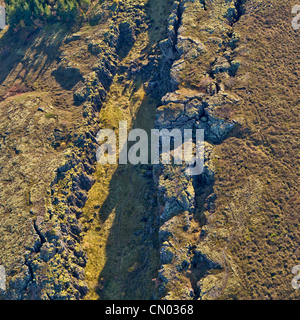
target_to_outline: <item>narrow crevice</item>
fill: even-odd
[[[198,220],[200,225],[203,226],[207,224],[207,219],[203,211],[204,206],[206,206],[206,210],[214,210],[214,205],[215,197],[213,191],[214,180],[207,184],[207,181],[203,181],[202,174],[198,179],[194,179],[193,184],[196,196],[196,212],[195,216]],[[230,57],[227,59],[231,66],[232,61],[234,60],[232,56],[234,52],[232,51],[237,47],[231,45],[232,41],[234,38],[234,26],[240,19],[243,14],[246,14],[243,6],[246,1],[244,0],[235,0],[235,6],[237,14],[234,20],[230,21],[228,18],[228,21],[231,27],[231,31],[227,35],[229,40],[225,46],[223,52],[225,52],[230,48]],[[192,262],[190,277],[191,284],[194,294],[193,300],[199,300],[201,297],[201,289],[200,289],[197,281],[203,278],[207,272],[211,268],[207,268],[206,271],[201,270],[198,263],[194,264]],[[221,89],[221,81],[218,81],[214,72],[213,71],[214,66],[217,62],[217,57],[211,65],[208,73],[211,78],[215,80],[216,90],[216,95]],[[229,76],[235,77],[236,73],[236,70],[233,71],[231,67],[228,71]],[[222,269],[221,265],[215,265],[217,267],[212,269]],[[193,250],[191,253],[191,257],[195,257],[195,253]]]
[[[176,51],[176,47],[178,43],[178,37],[179,29],[181,25],[182,21],[182,17],[183,11],[182,12],[181,2],[178,6],[177,11],[177,18],[178,18],[177,22],[174,27],[175,31],[174,50],[175,49]]]
[[[237,11],[237,17],[235,23],[239,21],[241,17],[245,14],[244,4],[246,3],[246,0],[236,0],[235,3],[235,7]]]
[[[36,225],[36,221],[35,219],[33,223],[34,229],[35,231],[38,236],[39,236],[41,244],[39,247],[40,248],[46,241],[45,237],[43,236],[38,228],[37,223]]]
[[[207,5],[206,0],[200,0],[200,2],[203,6],[203,8],[206,12],[208,10],[207,7]]]
[[[27,289],[32,281],[33,281],[34,277],[34,273],[31,265],[29,261],[27,259],[25,263],[25,264],[28,268],[29,273],[30,277],[30,279],[27,283]]]
[[[228,14],[226,15],[228,20],[229,25],[232,27],[239,21],[242,15],[244,15],[245,11],[244,9],[244,5],[246,1],[247,0],[235,0],[234,2],[234,6],[235,12],[233,15],[231,10],[231,14]]]
[[[244,13],[244,0],[238,0],[234,2],[234,7],[228,5],[228,10],[226,20],[222,22],[226,25],[223,29],[227,29],[227,33],[222,35],[226,40],[223,41],[223,47],[219,53],[214,54],[213,61],[208,67],[206,71],[213,83],[213,90],[209,93],[207,90],[207,98],[217,95],[226,87],[223,84],[221,72],[231,77],[235,77],[239,64],[234,62],[235,49],[238,44],[236,34],[234,28],[236,24]],[[198,229],[200,242],[207,236],[205,229],[201,229],[207,224],[207,218],[204,212],[209,211],[213,213],[215,206],[216,195],[214,193],[214,185],[215,179],[212,174],[204,173],[197,177],[192,177],[192,181],[195,194],[194,218],[198,225],[196,229]],[[190,261],[188,277],[193,291],[193,299],[198,300],[201,296],[201,286],[198,282],[208,274],[210,270],[223,270],[223,266],[211,260],[206,255],[201,253],[200,249],[201,245],[197,242],[197,246],[189,250],[188,255]],[[177,14],[178,20],[174,31],[176,36],[173,40],[175,51],[180,35],[180,27],[182,23],[183,7],[181,2],[178,7]],[[163,276],[158,276],[163,284],[160,289],[162,296],[166,294],[166,290],[167,282]],[[224,134],[219,140],[209,141],[213,147],[223,142],[226,137]],[[204,10],[208,10],[207,2],[204,0],[199,2],[203,5]],[[164,263],[161,263],[161,270],[164,270]],[[170,124],[173,125],[172,120],[168,120]],[[170,200],[167,205],[173,205]],[[175,55],[176,59],[183,58]],[[165,180],[170,179],[166,174]],[[164,220],[160,224],[165,225]],[[167,230],[172,230],[167,226]]]

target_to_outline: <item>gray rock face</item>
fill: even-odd
[[[179,27],[179,15],[180,5],[179,1],[174,1],[172,12],[170,15],[168,20],[167,39],[160,41],[159,45],[162,52],[166,60],[172,61],[175,60],[176,56],[177,55],[175,45],[176,47],[177,37],[177,31]]]
[[[204,44],[202,42],[197,39],[180,35],[178,38],[176,47],[177,51],[180,56],[186,55],[186,58],[197,58],[201,53],[205,53],[206,49]]]
[[[32,231],[35,240],[32,246],[28,248],[27,254],[23,259],[23,270],[11,278],[5,298],[10,299],[82,299],[89,289],[84,281],[84,271],[87,261],[87,257],[81,246],[83,228],[79,221],[82,214],[82,210],[87,200],[87,193],[95,182],[91,176],[95,169],[97,144],[95,136],[99,129],[97,122],[97,112],[101,107],[116,71],[113,51],[108,58],[104,53],[96,62],[92,71],[84,77],[79,65],[68,62],[66,57],[62,58],[58,68],[52,74],[65,86],[65,79],[76,80],[76,90],[74,94],[74,102],[83,104],[83,113],[87,125],[76,132],[70,137],[75,147],[66,151],[61,166],[54,171],[56,175],[52,181],[45,203],[44,213],[31,213],[35,216],[32,220]],[[55,140],[64,140],[63,132],[55,130],[53,134]],[[71,36],[67,43],[78,40],[77,36]]]
[[[161,262],[164,266],[164,264],[168,264],[172,262],[174,255],[169,245],[167,244],[165,244],[161,249]]]
[[[183,95],[179,90],[172,93],[169,93],[162,99],[163,105],[157,109],[156,126],[160,129],[166,128],[170,130],[176,128],[183,130],[186,129],[204,129],[205,133],[205,139],[210,142],[218,143],[225,139],[234,127],[235,122],[224,119],[217,116],[215,110],[225,104],[232,101],[224,95],[217,98],[213,97],[204,97],[203,94],[196,93],[187,95]]]
[[[87,101],[92,103],[93,107],[98,111],[100,110],[107,96],[107,92],[112,82],[114,76],[116,72],[116,67],[113,61],[107,59],[105,55],[102,56],[94,67],[94,71],[90,73],[84,77],[82,85],[78,88],[74,94],[74,101],[78,104],[80,104]]]
[[[179,5],[180,5],[179,1],[174,1],[172,12],[169,17],[168,22],[168,29],[167,33],[168,37],[173,41],[173,44],[175,40],[176,42],[176,37],[179,21],[178,13],[179,9]]]
[[[175,8],[172,12],[169,19],[168,38],[160,42],[160,48],[165,58],[172,66],[170,71],[171,83],[174,90],[167,93],[162,99],[162,105],[157,108],[155,126],[159,129],[180,129],[183,133],[184,129],[203,129],[205,138],[204,169],[200,177],[185,175],[186,164],[178,165],[155,165],[154,170],[154,176],[158,189],[158,202],[160,206],[160,226],[159,236],[161,243],[161,268],[158,276],[161,281],[160,292],[163,297],[172,299],[174,294],[173,289],[178,285],[182,291],[180,296],[189,299],[195,296],[197,288],[189,288],[189,282],[181,277],[181,273],[197,267],[204,275],[207,270],[221,268],[220,264],[212,261],[207,253],[201,251],[201,247],[197,248],[183,245],[185,237],[182,233],[186,233],[186,238],[190,239],[191,230],[197,209],[196,192],[196,185],[200,182],[200,189],[211,188],[215,174],[213,162],[215,156],[213,145],[221,143],[235,127],[235,121],[223,116],[220,110],[237,102],[236,98],[225,92],[220,79],[235,75],[239,67],[239,62],[230,60],[230,53],[218,56],[207,72],[206,79],[209,83],[204,94],[194,89],[182,88],[182,75],[189,61],[197,58],[209,51],[209,42],[204,43],[195,37],[187,36],[185,30],[184,19],[188,19],[188,11],[196,1],[181,1],[174,4]],[[231,9],[231,4],[228,3],[229,9],[227,10],[228,20],[234,20],[237,12]],[[199,8],[199,5],[195,4],[195,8]]]
[[[162,40],[159,44],[160,48],[164,56],[167,60],[173,60],[175,59],[174,44],[171,38],[166,38],[168,39]]]

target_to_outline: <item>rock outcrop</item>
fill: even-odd
[[[228,1],[227,4],[211,3],[205,5],[196,1],[175,1],[173,10],[169,18],[168,38],[160,43],[160,47],[165,58],[171,65],[170,72],[173,91],[166,94],[162,99],[162,105],[157,108],[156,129],[180,129],[183,133],[185,129],[203,129],[205,137],[205,151],[204,168],[200,177],[185,175],[186,165],[157,165],[154,169],[154,174],[158,189],[158,201],[160,205],[160,214],[161,266],[159,277],[161,282],[160,291],[161,296],[167,299],[197,299],[203,296],[203,288],[198,282],[207,275],[209,270],[223,268],[221,259],[212,254],[201,241],[197,244],[192,244],[193,234],[198,235],[203,225],[196,222],[196,215],[199,205],[197,198],[198,189],[207,190],[211,189],[214,179],[214,160],[217,156],[214,152],[214,144],[220,144],[230,133],[234,129],[236,121],[229,117],[229,112],[221,114],[220,110],[238,102],[238,98],[229,94],[222,89],[222,81],[228,77],[234,76],[239,66],[239,62],[231,62],[230,51],[226,57],[223,53],[227,49],[232,50],[226,41],[226,34],[229,30],[233,34],[231,25],[237,18],[237,10],[233,1]],[[213,12],[213,18],[208,18],[207,23],[212,23],[211,28],[220,30],[217,36],[218,50],[211,44],[209,35],[204,31],[190,33],[189,29],[198,15],[200,16],[206,12]],[[185,83],[189,77],[187,73],[194,60],[204,61],[208,58],[215,61],[205,69],[196,71],[203,74],[201,81],[205,87],[187,87]],[[217,7],[223,9],[216,15]],[[203,202],[208,201],[202,198]]]

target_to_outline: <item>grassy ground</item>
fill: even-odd
[[[147,227],[142,218],[150,211],[154,218],[156,209],[149,204],[149,198],[144,198],[153,183],[151,178],[144,178],[142,172],[145,168],[128,165],[103,166],[99,165],[96,173],[97,181],[89,193],[89,199],[84,209],[85,221],[95,218],[84,239],[84,245],[89,257],[86,273],[91,290],[87,298],[120,299],[128,299],[132,298],[149,299],[154,293],[154,286],[151,280],[155,277],[158,266],[158,247],[154,248],[157,243],[157,235],[153,234],[151,239],[143,239],[135,233],[147,233]],[[111,110],[125,105],[115,97],[112,89],[112,101],[108,100],[105,109],[99,114],[107,127],[109,121],[113,128],[118,128],[118,117],[114,117],[117,113]],[[143,109],[133,110],[132,115],[141,112],[146,125],[151,126],[151,116],[154,123],[153,117],[155,105],[139,100],[136,105]],[[132,120],[129,115],[119,109],[120,120]],[[146,241],[152,242],[152,248],[144,246]],[[109,119],[113,113],[113,119]],[[125,99],[124,95],[119,98]]]
[[[232,91],[242,99],[233,109],[233,118],[238,119],[241,125],[232,137],[223,142],[217,149],[220,158],[217,164],[218,172],[214,189],[217,198],[214,211],[207,214],[211,227],[219,236],[210,239],[209,246],[213,250],[226,252],[229,272],[238,284],[233,291],[229,287],[218,298],[277,299],[299,298],[299,294],[291,286],[292,275],[291,270],[293,266],[299,264],[299,200],[298,177],[299,159],[297,138],[299,134],[299,67],[298,63],[299,33],[291,28],[291,11],[294,1],[275,1],[268,5],[256,0],[245,4],[246,13],[236,25],[235,30],[241,37],[235,57],[241,61],[241,67],[233,82]]]
[[[146,166],[118,165],[114,166],[99,166],[96,173],[97,181],[89,193],[89,199],[84,210],[85,220],[94,219],[84,239],[84,244],[89,258],[86,270],[86,274],[90,289],[87,299],[151,299],[155,294],[155,280],[159,266],[158,230],[155,222],[157,210],[155,201],[151,203],[151,199],[155,199],[155,195],[150,192],[154,190],[154,183],[152,177],[146,177],[142,174],[150,169]],[[154,126],[156,106],[160,103],[159,97],[154,98],[146,94],[142,81],[139,77],[129,81],[121,74],[116,74],[108,99],[100,114],[101,127],[114,129],[118,135],[119,120],[128,120],[128,128],[140,128],[145,130],[149,133]],[[134,46],[122,60],[121,64],[127,67],[132,61],[140,59],[148,50],[152,51],[155,44],[164,37],[167,19],[170,9],[167,3],[162,3],[158,1],[149,1],[147,12],[150,22],[149,30],[140,34],[137,39]]]

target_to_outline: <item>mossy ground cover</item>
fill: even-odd
[[[121,165],[111,166],[99,166],[96,173],[96,182],[89,193],[89,199],[84,209],[84,221],[93,220],[84,239],[84,245],[89,258],[86,270],[87,280],[90,287],[90,292],[86,299],[149,299],[155,297],[155,280],[159,266],[158,229],[155,222],[157,209],[155,203],[148,202],[156,198],[154,194],[149,195],[154,188],[154,183],[151,177],[145,177],[144,173],[150,169],[144,166]],[[145,92],[142,78],[138,75],[135,79],[127,80],[126,75],[116,74],[108,98],[99,116],[101,128],[109,128],[114,129],[118,138],[119,121],[126,120],[129,128],[140,128],[146,130],[149,134],[154,125],[156,107],[160,101]],[[149,30],[142,32],[137,38],[134,44],[125,57],[121,56],[121,65],[127,67],[134,61],[142,60],[147,50],[154,51],[152,47],[164,36],[169,9],[168,4],[150,0],[146,11],[150,20]]]
[[[60,55],[66,49],[64,41],[74,30],[63,24],[57,23],[38,28],[22,29],[16,32],[11,29],[6,29],[0,32],[0,77],[1,143],[1,187],[0,196],[2,204],[1,209],[1,262],[6,268],[8,282],[15,275],[19,273],[24,263],[25,253],[34,246],[37,236],[33,226],[33,221],[40,215],[44,215],[49,189],[55,177],[57,168],[61,165],[67,152],[73,147],[72,136],[86,126],[82,116],[82,107],[74,105],[73,98],[73,88],[65,89],[60,80],[54,77],[53,72],[58,66]],[[79,61],[82,47],[79,46],[76,57],[85,73],[88,69],[83,62],[85,57]],[[89,33],[93,29],[89,24]]]
[[[241,63],[235,75],[225,78],[215,76],[215,80],[223,83],[225,91],[239,98],[239,102],[218,111],[223,115],[237,121],[237,127],[223,143],[214,146],[216,175],[213,188],[198,196],[198,214],[192,222],[194,233],[184,233],[184,215],[176,217],[178,223],[174,231],[182,245],[201,246],[214,257],[221,257],[224,269],[203,274],[197,269],[178,275],[179,281],[170,284],[172,298],[185,298],[187,286],[195,287],[199,278],[204,276],[204,288],[218,288],[211,298],[226,299],[298,299],[297,293],[290,285],[292,279],[291,268],[299,263],[299,195],[298,184],[299,86],[299,65],[297,61],[299,49],[299,32],[291,28],[291,11],[294,1],[254,1],[245,1],[244,13],[236,24],[232,35],[230,24],[226,26],[224,41],[229,43],[229,57]],[[0,33],[0,89],[2,120],[0,131],[2,137],[3,163],[1,174],[1,216],[2,222],[1,262],[10,268],[9,277],[17,273],[27,246],[32,246],[34,232],[30,220],[35,218],[34,211],[43,214],[44,197],[58,167],[63,160],[65,151],[72,150],[74,143],[67,138],[89,126],[82,117],[82,107],[73,103],[73,96],[79,77],[65,85],[63,77],[55,73],[61,58],[76,65],[83,76],[88,73],[99,57],[88,50],[88,41],[96,40],[102,46],[105,36],[110,29],[109,19],[116,14],[111,10],[99,23],[87,23],[70,31],[66,25],[54,24],[33,30],[20,30],[17,36],[6,30]],[[148,299],[157,295],[155,280],[159,266],[158,226],[155,222],[157,208],[155,188],[147,175],[148,167],[117,166],[99,166],[94,176],[96,181],[89,193],[82,220],[86,232],[82,243],[89,257],[85,275],[90,290],[87,299]],[[115,76],[108,98],[99,115],[100,127],[117,130],[119,120],[127,120],[129,127],[143,128],[148,131],[153,127],[156,108],[160,99],[147,94],[141,76],[129,79],[121,72]],[[203,42],[208,36],[211,50],[194,59],[188,59],[181,73],[182,82],[178,85],[182,91],[191,89],[205,93],[212,79],[203,79],[204,73],[214,64],[214,53],[223,54],[218,35],[224,31],[208,24],[209,10],[196,10],[190,17],[184,36],[197,37]],[[171,1],[150,0],[146,8],[149,29],[140,33],[126,55],[118,57],[120,65],[126,68],[134,61],[142,61],[149,51],[156,55],[157,42],[165,38],[168,17],[171,11]],[[53,146],[47,138],[58,128],[62,139]],[[212,192],[215,196],[214,206],[209,206],[205,201]],[[73,32],[77,33],[76,41],[64,42]],[[205,244],[200,238],[201,229],[207,233]],[[127,2],[130,10],[141,2]],[[90,10],[97,15],[97,6]]]
[[[246,12],[235,26],[235,31],[240,37],[235,57],[241,61],[241,67],[233,81],[232,91],[242,100],[232,108],[232,116],[239,121],[240,125],[234,134],[217,147],[216,151],[220,157],[217,164],[218,169],[214,189],[216,195],[215,208],[212,212],[207,211],[210,227],[221,236],[224,232],[229,233],[225,242],[210,237],[208,246],[217,252],[224,249],[228,258],[228,271],[235,283],[235,289],[228,285],[219,296],[220,299],[236,298],[257,299],[297,299],[297,293],[291,286],[292,275],[291,270],[293,266],[299,264],[299,251],[297,247],[299,242],[299,197],[297,168],[299,167],[297,149],[299,130],[299,73],[297,53],[299,49],[299,33],[291,28],[291,11],[294,1],[279,1],[266,4],[255,1],[256,5],[246,1],[244,7]]]

